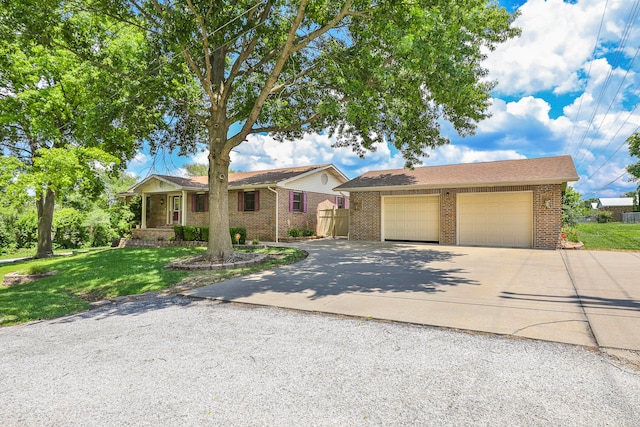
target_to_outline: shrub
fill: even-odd
[[[288,230],[288,235],[291,237],[301,237],[303,234],[302,230],[294,227]]]
[[[94,247],[110,245],[117,236],[117,234],[111,227],[111,221],[107,212],[101,209],[95,209],[89,213],[86,220],[84,221],[83,225],[89,229],[89,235],[90,233],[89,242],[90,246]]]
[[[190,226],[184,226],[183,229],[184,240],[189,241],[195,241],[200,239],[198,237],[199,233],[198,227]]]
[[[26,270],[26,274],[31,275],[45,274],[46,273],[50,271],[51,271],[50,267],[44,265],[38,264],[34,264],[29,266]]]
[[[22,214],[16,221],[14,230],[15,234],[16,246],[19,248],[33,248],[37,243],[37,214],[35,210]]]
[[[613,213],[610,211],[601,211],[597,214],[596,219],[598,223],[608,223],[613,221]]]
[[[55,212],[53,223],[53,243],[61,248],[70,249],[78,248],[87,243],[89,238],[88,227],[83,225],[85,219],[83,214],[75,209],[71,208],[64,208]]]
[[[185,240],[184,233],[184,227],[180,225],[177,225],[173,227],[175,238],[176,241],[183,241]]]
[[[304,227],[302,230],[302,236],[308,237],[309,236],[315,236],[316,234],[315,230],[309,229],[311,228]]]
[[[562,233],[566,235],[566,239],[571,242],[578,242],[579,240],[578,233],[577,229],[568,227],[564,227],[563,229],[562,227]]]
[[[252,241],[253,246],[254,245],[258,245],[259,244],[259,240],[258,238],[254,238]]]
[[[209,227],[199,227],[200,231],[199,236],[201,241],[208,241],[209,239]]]
[[[245,244],[246,240],[246,228],[242,227],[231,227],[230,229],[230,233],[232,241],[235,244]],[[239,239],[235,238],[238,234],[240,235]]]

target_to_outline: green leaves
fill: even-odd
[[[636,132],[630,136],[627,140],[630,155],[633,157],[640,158],[640,135]],[[627,170],[634,178],[636,180],[640,179],[640,161],[635,163],[628,166]]]

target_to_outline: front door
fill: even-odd
[[[181,203],[181,197],[179,196],[174,196],[173,199],[173,207],[172,220],[174,224],[178,224],[180,223]]]

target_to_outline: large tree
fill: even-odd
[[[64,192],[72,191],[81,192],[83,197],[97,195],[103,186],[97,172],[124,164],[138,151],[143,137],[154,137],[165,125],[162,113],[153,108],[142,108],[129,93],[135,83],[125,77],[141,70],[131,67],[144,65],[144,32],[133,31],[119,22],[98,19],[93,15],[79,13],[67,16],[65,20],[54,21],[35,6],[18,2],[3,2],[0,6],[0,153],[14,160],[16,180],[12,181],[13,197],[34,195],[38,218],[38,243],[36,257],[45,257],[53,254],[52,227],[56,199]],[[27,31],[25,15],[47,27],[40,32],[36,26]],[[90,39],[82,34],[91,34],[93,55],[83,56]],[[75,28],[76,42],[69,44],[68,28]],[[103,40],[108,29],[115,33],[106,44]],[[96,57],[99,51],[107,60]]]
[[[74,52],[73,41],[88,35],[74,30],[65,18],[75,13],[92,13],[144,31],[153,60],[147,64],[147,73],[162,82],[184,83],[189,90],[165,95],[181,108],[164,120],[175,125],[164,142],[188,152],[194,151],[199,143],[205,144],[209,154],[210,236],[207,254],[213,258],[226,257],[233,251],[229,235],[227,185],[231,151],[253,133],[270,133],[282,140],[311,132],[325,132],[336,137],[336,146],[351,146],[360,156],[380,143],[390,143],[403,154],[409,167],[415,164],[429,149],[448,142],[440,133],[441,122],[448,120],[461,135],[473,134],[477,122],[487,117],[493,83],[488,81],[482,63],[487,51],[519,32],[511,26],[514,17],[494,2],[483,0],[423,0],[401,1],[330,0],[298,1],[272,0],[88,0],[76,3],[51,0],[25,0],[29,8],[41,10],[46,2],[47,20],[63,21],[70,38],[64,43]],[[48,27],[25,12],[23,30],[32,34],[49,34]],[[79,53],[86,61],[102,61],[102,52],[87,42]],[[197,90],[187,83],[197,82]]]

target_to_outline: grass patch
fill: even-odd
[[[268,248],[255,251],[269,253],[276,257],[263,264],[243,269],[210,272],[206,274],[177,270],[170,270],[163,268],[170,260],[203,254],[206,248],[191,248],[172,247],[168,248],[130,248],[95,251],[64,257],[36,260],[0,265],[0,280],[9,272],[45,271],[58,270],[58,275],[43,278],[31,283],[9,287],[0,286],[0,326],[6,326],[35,320],[53,318],[89,309],[89,302],[113,297],[137,294],[169,288],[190,276],[197,276],[197,282],[201,284],[213,283],[231,277],[291,263],[306,256],[302,251],[290,248]]]
[[[35,248],[31,248],[29,249],[20,249],[13,251],[9,253],[0,254],[0,260],[19,258],[32,257],[36,254],[36,250]]]
[[[633,224],[615,222],[611,223],[581,223],[576,226],[578,233],[579,240],[583,242],[585,249],[616,250],[621,250],[640,251],[640,224]]]

